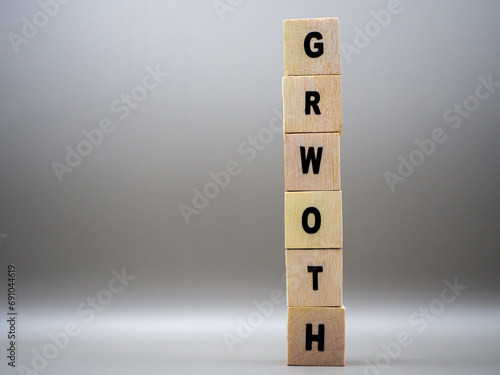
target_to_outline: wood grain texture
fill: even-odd
[[[337,307],[342,305],[342,258],[343,254],[341,249],[310,249],[308,250],[286,250],[286,263],[287,305],[292,307],[297,306]],[[313,287],[313,273],[308,271],[308,266],[322,266],[322,272],[317,272],[317,291]]]
[[[283,77],[282,85],[284,124],[285,133],[331,132],[342,133],[342,111],[341,88],[341,76],[337,75],[326,75],[322,76],[293,76]],[[317,105],[320,111],[318,115],[308,106],[310,114],[306,114],[306,92],[318,92],[320,99]]]
[[[342,224],[342,196],[341,191],[314,191],[312,192],[285,192],[285,248],[290,249],[330,248],[335,249],[339,249],[343,247]],[[319,212],[321,216],[321,224],[316,233],[307,233],[303,227],[302,218],[304,215],[304,211],[311,207],[316,208]],[[307,223],[311,228],[315,225],[314,215],[310,213],[307,217]]]
[[[287,364],[289,365],[327,365],[344,366],[345,362],[345,308],[343,307],[288,307]],[[312,350],[306,350],[306,324],[312,324],[313,329],[313,333],[317,333],[319,324],[324,324],[324,351],[319,351],[316,342],[312,343]]]
[[[341,74],[339,26],[338,18],[318,18],[316,19],[305,19],[287,20],[283,21],[284,45],[284,65],[285,75],[306,75]],[[306,54],[304,46],[305,38],[311,32],[319,32],[322,36],[321,40],[312,39],[311,44],[315,50],[314,43],[323,43],[323,54],[318,57],[310,57]]]
[[[340,135],[337,133],[308,133],[304,134],[285,134],[284,139],[285,169],[285,187],[286,191],[295,191],[340,190],[340,152],[339,141]],[[319,147],[322,147],[321,157],[319,165],[319,169],[316,175],[310,162],[306,163],[308,167],[307,173],[303,173],[303,164],[300,147],[304,147],[304,153],[307,157],[310,147],[314,147],[314,154],[317,159]]]

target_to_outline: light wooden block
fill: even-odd
[[[284,63],[285,75],[306,75],[341,74],[340,48],[339,27],[338,18],[319,18],[315,19],[305,19],[287,20],[283,21],[284,43]],[[311,55],[315,56],[309,56],[307,52]]]
[[[285,169],[285,187],[286,191],[295,191],[340,190],[340,152],[339,141],[340,137],[339,133],[310,133],[306,134],[285,134],[284,139]]]
[[[343,247],[342,229],[342,196],[341,191],[314,191],[312,192],[285,192],[285,248],[290,249],[330,248],[335,249],[339,249]],[[317,216],[321,220],[315,220]]]
[[[329,307],[342,306],[342,258],[343,254],[341,249],[311,249],[307,250],[286,250],[287,306],[318,306]]]
[[[287,365],[321,365],[344,366],[345,362],[345,308],[343,307],[288,307]],[[319,341],[316,341],[308,340],[307,330],[307,324],[310,324],[310,331],[312,335],[316,335],[320,333],[320,325],[323,325],[324,335],[324,339],[308,336]],[[323,341],[323,349],[319,344]],[[307,341],[309,341],[310,347],[307,347]]]
[[[285,133],[333,132],[342,133],[342,111],[341,88],[341,76],[337,75],[326,75],[322,76],[293,76],[283,77],[283,103],[284,125]]]

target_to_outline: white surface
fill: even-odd
[[[408,324],[409,309],[400,310],[375,308],[370,314],[355,306],[347,309],[346,352],[346,367],[303,367],[286,365],[286,311],[284,307],[279,308],[241,344],[236,345],[232,354],[223,342],[223,332],[234,332],[237,317],[246,315],[238,312],[232,320],[226,312],[212,312],[208,315],[177,315],[167,314],[163,317],[144,314],[114,318],[103,316],[99,317],[71,342],[41,373],[57,375],[72,374],[217,374],[391,374],[498,374],[500,370],[500,321],[496,309],[476,309],[452,305],[422,332]],[[388,368],[367,369],[367,362],[374,364],[378,355],[383,352],[380,344],[392,342],[403,329],[409,332],[413,344],[403,349],[399,357],[391,360]],[[59,319],[53,326],[40,331],[34,340],[23,339],[21,347],[21,363],[28,364],[34,349],[41,350],[48,341],[45,337],[48,331],[56,332],[63,320]]]

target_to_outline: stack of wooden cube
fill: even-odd
[[[343,241],[339,143],[342,127],[341,92],[341,74],[339,28],[337,18],[285,20],[283,24],[285,74],[283,78],[285,177],[285,237],[288,315],[287,361],[289,365],[344,365],[345,349],[345,309],[342,302],[342,255]]]

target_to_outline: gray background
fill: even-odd
[[[279,133],[249,163],[237,147],[267,127],[282,107],[281,80],[283,72],[282,19],[339,16],[342,45],[356,46],[356,35],[374,20],[373,13],[387,8],[387,1],[223,1],[231,9],[219,17],[212,1],[73,1],[61,7],[16,54],[7,34],[21,34],[24,16],[29,20],[42,8],[35,2],[3,1],[0,6],[0,256],[4,282],[0,285],[2,314],[6,313],[7,263],[17,265],[18,364],[30,366],[34,350],[42,351],[50,333],[61,332],[68,321],[76,321],[82,331],[40,373],[54,374],[121,373],[302,373],[311,369],[286,366],[286,307],[282,302],[230,353],[223,336],[235,330],[274,289],[284,290],[283,207],[284,178],[282,137]],[[316,368],[314,372],[373,373],[498,373],[500,342],[498,253],[500,130],[500,92],[495,91],[454,131],[442,115],[474,93],[480,76],[500,82],[500,1],[401,1],[402,10],[355,54],[342,56],[343,129],[341,151],[344,225],[344,301],[347,311],[347,368]],[[229,160],[237,160],[242,170],[188,225],[183,219],[178,204],[191,204],[194,188],[201,190],[211,179],[208,173],[223,170]],[[393,193],[384,178],[384,171],[397,172],[400,155],[407,159],[417,140],[429,138],[434,128],[442,128],[448,137]],[[67,146],[74,148],[104,118],[111,118],[116,128],[60,182],[50,163],[64,161]],[[140,84],[149,66],[170,73],[123,121],[111,109],[111,103]],[[456,279],[468,288],[421,332],[409,324],[409,317],[441,296],[443,281]],[[106,288],[114,270],[123,269],[136,278],[87,324],[76,308]],[[401,330],[409,330],[413,341],[387,368],[368,369],[382,351],[381,344],[394,341]],[[2,318],[2,348],[7,345],[7,325]],[[2,373],[17,373],[2,359]]]

